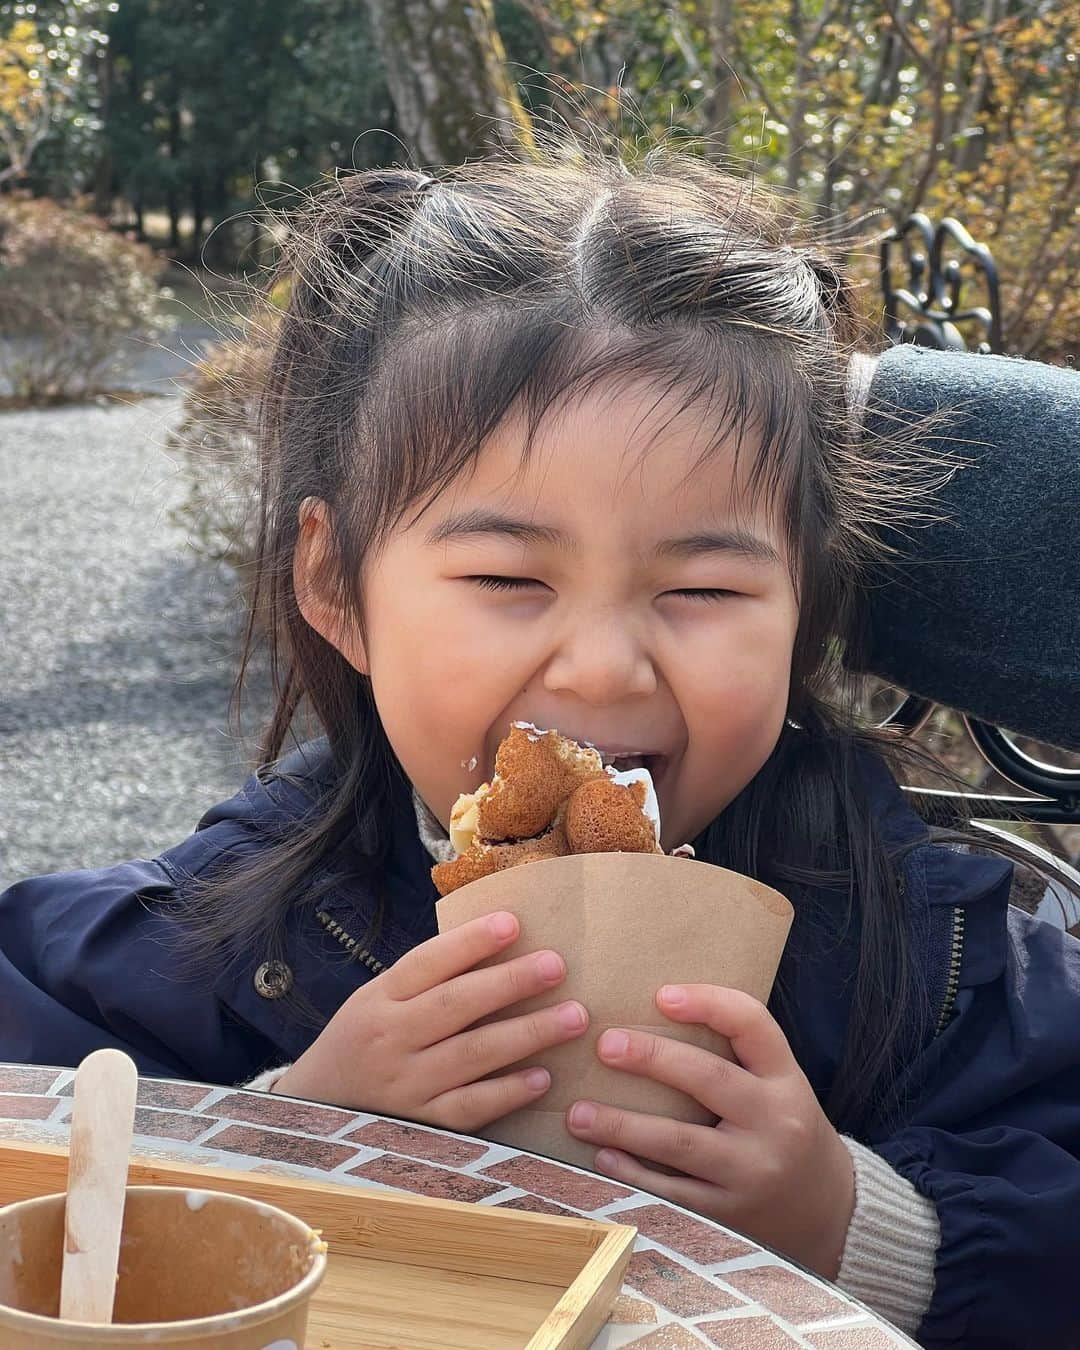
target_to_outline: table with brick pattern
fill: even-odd
[[[134,1151],[141,1156],[398,1190],[466,1202],[615,1221],[636,1226],[638,1236],[624,1282],[607,1325],[593,1343],[594,1350],[672,1350],[718,1346],[730,1350],[888,1350],[914,1343],[834,1286],[808,1274],[746,1238],[664,1200],[588,1172],[468,1136],[280,1096],[183,1081],[142,1078],[139,1084]],[[0,1063],[0,1138],[67,1144],[74,1070]]]

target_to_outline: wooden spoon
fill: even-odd
[[[61,1277],[60,1319],[109,1324],[112,1319],[138,1077],[135,1063],[119,1050],[103,1049],[84,1058],[76,1073],[70,1143],[64,1250]]]

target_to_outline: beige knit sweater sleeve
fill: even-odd
[[[855,1175],[856,1197],[836,1284],[910,1335],[917,1330],[932,1298],[937,1250],[940,1244],[940,1226],[935,1205],[875,1152],[849,1137],[841,1136],[852,1158]]]

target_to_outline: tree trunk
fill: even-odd
[[[835,123],[829,129],[829,153],[823,167],[823,181],[819,199],[819,207],[822,214],[826,219],[830,219],[833,213],[835,184],[840,174],[841,160],[835,132]]]
[[[174,254],[178,254],[181,246],[180,229],[180,210],[175,173],[170,176],[167,194],[167,202],[170,232],[168,245]],[[168,145],[170,158],[174,165],[179,158],[181,131],[179,105],[175,100],[169,110],[169,128]]]
[[[483,151],[519,140],[531,148],[531,124],[506,71],[504,48],[494,22],[492,0],[369,0],[372,24],[402,136],[419,164],[433,166],[482,157]]]
[[[115,190],[114,164],[111,150],[105,148],[99,155],[95,164],[93,176],[93,213],[106,220],[111,219]]]
[[[191,250],[193,262],[198,263],[198,256],[203,240],[203,228],[205,213],[203,183],[201,174],[196,170],[191,183],[191,207],[193,219],[193,228]]]
[[[809,109],[809,97],[807,89],[808,70],[807,53],[808,40],[802,5],[804,0],[791,0],[788,18],[789,29],[796,42],[795,65],[793,83],[795,93],[792,101],[788,123],[788,145],[786,171],[787,188],[794,192],[800,189],[803,173],[806,127],[806,115]]]
[[[109,111],[113,77],[113,55],[111,46],[106,46],[98,60],[98,86],[100,101],[100,116],[105,132],[100,141],[102,148],[96,159],[93,175],[93,209],[95,214],[105,219],[111,216],[114,193],[114,165],[112,152],[108,137]]]
[[[732,86],[734,79],[734,58],[732,36],[733,8],[732,0],[712,0],[709,17],[709,60],[710,90],[703,109],[706,127],[716,156],[721,159],[726,158],[730,150]]]

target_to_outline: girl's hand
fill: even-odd
[[[341,1007],[315,1041],[278,1081],[273,1090],[361,1110],[379,1112],[470,1133],[506,1114],[537,1101],[551,1085],[548,1071],[538,1066],[492,1078],[486,1076],[552,1046],[582,1035],[588,1024],[588,1013],[576,1001],[477,1027],[473,1024],[497,1011],[559,985],[565,977],[565,964],[557,952],[540,951],[480,970],[472,967],[512,945],[520,929],[515,916],[503,912],[480,917],[418,945],[375,979],[355,992]]]
[[[853,1167],[848,1150],[823,1112],[780,1027],[762,1003],[741,991],[708,985],[662,987],[656,1004],[671,1021],[703,1024],[729,1039],[738,1063],[663,1036],[637,1031],[605,1031],[596,1051],[606,1065],[654,1079],[689,1095],[721,1119],[716,1126],[693,1125],[587,1102],[574,1103],[567,1115],[568,1129],[578,1138],[603,1147],[595,1162],[600,1171],[713,1218],[783,1252],[825,1278],[836,1278],[854,1205]],[[667,1175],[642,1164],[642,1158],[676,1169],[680,1175]]]

